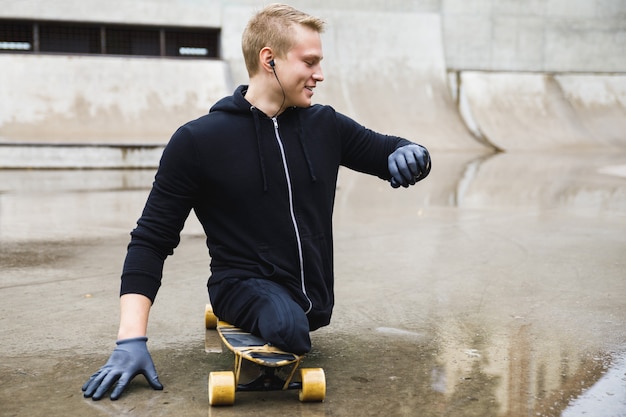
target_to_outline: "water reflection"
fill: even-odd
[[[614,357],[609,369],[602,376],[591,388],[584,392],[578,397],[571,399],[565,410],[564,410],[561,417],[574,417],[591,416],[598,413],[599,404],[603,414],[609,416],[622,416],[626,415],[626,354],[621,354]]]
[[[626,154],[595,154],[591,153],[575,154],[543,153],[545,154],[498,154],[481,162],[459,200],[462,207],[472,208],[479,207],[522,207],[535,210],[557,209],[562,210],[584,210],[594,214],[610,212],[626,212]]]
[[[378,397],[393,399],[374,409],[390,410],[389,415],[560,416],[568,406],[600,380],[623,347],[625,310],[621,300],[626,291],[624,280],[626,241],[626,155],[622,154],[501,154],[473,157],[464,153],[435,155],[431,177],[414,192],[397,192],[369,178],[344,172],[341,179],[335,215],[338,265],[337,270],[338,303],[334,326],[349,329],[371,320],[372,328],[360,330],[369,336],[357,343],[376,346],[401,366],[400,371],[384,376],[389,364],[370,371],[380,379],[365,375],[360,380],[384,382],[364,392],[346,392],[340,396],[366,398],[371,403]],[[430,334],[431,345],[400,338],[406,332]],[[387,331],[388,340],[374,341],[378,326],[400,329],[395,336]],[[346,299],[357,300],[355,308],[342,307]],[[591,408],[600,413],[604,406],[600,403]],[[372,258],[366,254],[389,254]]]
[[[234,408],[208,409],[210,416],[282,414],[287,415],[379,416],[578,416],[606,410],[617,416],[624,408],[624,349],[626,312],[624,306],[626,258],[626,154],[510,154],[482,155],[435,153],[432,176],[415,190],[395,190],[377,179],[341,170],[335,209],[336,308],[331,326],[314,334],[314,350],[305,363],[326,369],[329,396],[323,404],[298,404],[297,394],[242,395]],[[110,236],[127,236],[143,208],[154,171],[0,171],[0,260],[4,282],[24,284],[31,275],[47,282],[82,272],[63,270],[94,262],[75,250],[83,238],[95,245]],[[190,415],[207,415],[205,377],[211,369],[230,365],[230,359],[201,351],[201,331],[194,328],[181,337],[172,331],[190,320],[181,317],[175,326],[168,312],[181,312],[180,297],[162,294],[152,331],[155,360],[170,391],[158,395],[140,386],[120,403],[87,404],[101,414],[150,409],[165,396],[172,405],[188,404]],[[168,261],[174,274],[184,271],[185,277],[165,278],[172,292],[188,276],[205,277],[205,262],[197,267],[178,255]],[[60,309],[53,325],[79,322],[76,311]],[[3,289],[4,295],[18,301],[25,290],[12,286]],[[200,227],[190,219],[184,232],[200,236]],[[203,241],[183,239],[180,252]],[[61,305],[72,287],[55,294]],[[29,278],[28,294],[36,294],[36,280]],[[74,391],[82,382],[82,373],[71,384]],[[17,313],[5,309],[7,323]],[[100,347],[110,342],[110,335],[103,335]],[[199,324],[204,303],[197,303]],[[84,363],[84,374],[94,366]],[[178,350],[169,349],[174,339]],[[176,351],[176,360],[166,360]]]
[[[617,153],[607,154],[512,154],[477,155],[462,153],[435,153],[432,175],[420,187],[419,192],[395,192],[386,184],[374,178],[355,174],[344,169],[340,173],[336,205],[340,217],[344,206],[369,208],[363,213],[371,213],[376,207],[382,212],[394,206],[431,207],[452,207],[468,209],[491,209],[511,207],[537,211],[556,210],[583,210],[593,214],[613,212],[626,212],[626,155]],[[41,238],[63,231],[65,235],[72,232],[64,226],[69,223],[82,226],[73,229],[83,237],[88,233],[101,234],[103,227],[126,228],[133,223],[143,206],[154,175],[154,170],[0,170],[0,234],[8,239],[22,239],[34,232]],[[200,233],[198,225],[193,224],[187,228]],[[47,210],[41,211],[41,202],[44,197]],[[369,191],[352,193],[355,188]]]
[[[537,210],[585,210],[596,213],[609,212],[626,212],[626,153],[575,153],[511,154],[503,153],[487,155],[460,153],[434,153],[432,175],[419,186],[419,192],[389,192],[388,187],[378,180],[342,171],[343,176],[339,184],[345,195],[338,194],[338,204],[349,204],[357,197],[364,207],[410,204],[422,206],[455,207],[472,209],[510,207]],[[366,187],[370,192],[352,196],[350,190]],[[382,193],[385,199],[381,200]]]
[[[501,352],[494,348],[494,340],[471,326],[466,328],[466,340],[446,339],[434,334],[429,341],[402,340],[389,336],[382,337],[378,334],[364,334],[356,338],[350,334],[328,336],[319,341],[320,356],[319,363],[326,366],[330,393],[327,407],[333,411],[333,415],[351,415],[346,412],[357,398],[359,403],[359,415],[380,415],[381,409],[389,416],[505,416],[509,417],[548,416],[575,415],[582,415],[583,406],[574,405],[580,396],[594,398],[596,404],[585,403],[591,415],[623,415],[623,408],[616,408],[614,414],[597,414],[605,409],[602,400],[586,391],[604,376],[613,359],[608,353],[573,351],[538,352],[542,348],[535,342],[528,326],[521,326]],[[612,392],[624,394],[623,362],[620,374],[615,372]],[[616,402],[623,407],[624,397]],[[578,413],[571,413],[575,407]]]

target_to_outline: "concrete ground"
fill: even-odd
[[[165,390],[153,392],[140,375],[119,401],[83,399],[80,388],[84,381],[105,362],[114,346],[118,318],[117,291],[128,234],[142,209],[153,175],[153,170],[0,171],[0,416],[262,416],[269,415],[300,416],[626,416],[626,302],[626,155],[618,153],[472,155],[465,153],[435,153],[432,176],[414,188],[394,190],[378,179],[341,171],[335,214],[336,306],[332,325],[313,334],[314,348],[304,364],[326,369],[328,396],[321,404],[299,404],[296,392],[264,394],[240,393],[234,407],[210,408],[207,399],[207,373],[230,368],[231,355],[206,352],[204,344],[215,345],[215,334],[204,335],[203,320],[209,260],[201,231],[194,219],[188,222],[179,248],[166,264],[164,283],[152,312],[148,344]]]

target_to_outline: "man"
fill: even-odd
[[[210,300],[218,317],[255,334],[281,349],[301,354],[311,349],[309,332],[329,323],[334,302],[333,287],[332,216],[338,170],[340,165],[391,181],[393,187],[407,187],[426,177],[430,170],[430,157],[425,148],[398,137],[382,135],[367,129],[328,106],[310,105],[314,90],[324,78],[321,67],[323,56],[320,35],[325,23],[290,6],[274,4],[257,13],[250,21],[243,34],[243,51],[250,82],[214,105],[208,114],[179,128],[172,137],[165,150],[143,213],[132,233],[122,275],[120,306],[121,315],[117,346],[106,364],[83,385],[84,396],[99,400],[112,387],[111,399],[117,399],[135,375],[142,373],[154,389],[163,389],[146,346],[146,331],[150,309],[160,285],[164,260],[178,244],[184,223],[192,208],[204,228],[211,257],[211,275],[208,285]]]

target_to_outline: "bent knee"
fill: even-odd
[[[308,325],[308,321],[296,320],[279,320],[276,322],[268,323],[260,328],[263,338],[269,343],[278,348],[287,352],[291,352],[300,355],[311,351],[311,343]]]

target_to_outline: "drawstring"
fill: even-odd
[[[255,126],[256,136],[259,155],[259,159],[261,170],[262,177],[263,181],[263,191],[266,192],[268,191],[268,184],[262,147],[260,131],[260,123],[259,116],[254,106],[250,106],[250,111],[252,112]]]
[[[299,139],[307,164],[309,172],[312,182],[316,182],[317,181],[313,167],[313,165],[308,152],[304,139],[304,133],[302,128],[302,124],[301,120],[300,111],[296,111],[298,118],[298,135]]]
[[[257,145],[258,146],[259,158],[263,183],[263,191],[268,192],[268,182],[262,145],[260,120],[259,111],[252,105],[249,110],[252,112],[255,126]],[[310,177],[312,182],[316,182],[317,180],[311,159],[304,139],[305,137],[302,126],[300,112],[296,108],[297,120],[298,123],[297,128],[298,139],[300,143],[307,165]]]

